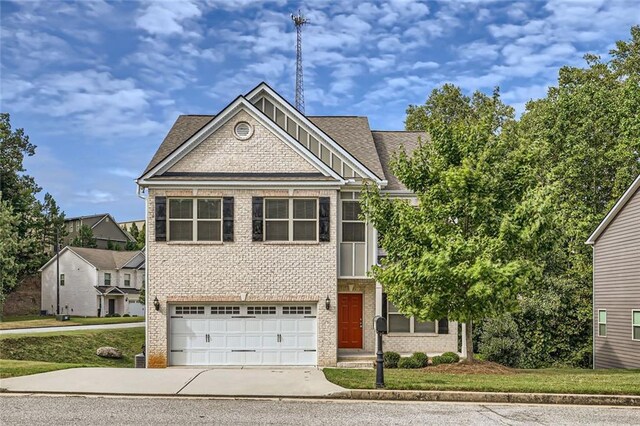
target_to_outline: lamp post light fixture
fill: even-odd
[[[331,301],[328,295],[327,296],[325,300],[325,307],[328,311],[330,309],[331,305]]]
[[[157,297],[158,296],[156,296],[153,301],[153,304],[156,311],[159,311],[160,309],[160,303]]]

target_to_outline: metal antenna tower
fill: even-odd
[[[297,33],[297,44],[296,67],[296,77],[295,100],[295,106],[297,110],[303,114],[305,109],[303,79],[302,56],[302,26],[310,22],[298,11],[298,15],[291,14],[291,19],[293,20]]]

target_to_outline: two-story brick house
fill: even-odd
[[[411,151],[424,133],[371,131],[366,117],[316,117],[303,115],[263,82],[244,96],[239,96],[215,116],[179,116],[137,183],[146,196],[147,246],[147,361],[149,368],[173,365],[336,365],[339,355],[356,353],[371,354],[375,351],[374,315],[388,316],[389,332],[385,337],[385,349],[403,352],[421,351],[433,353],[457,350],[457,324],[445,320],[422,322],[400,315],[386,299],[382,286],[367,276],[370,268],[378,259],[376,230],[360,219],[359,194],[365,184],[376,184],[392,197],[413,197],[390,172],[390,155],[402,146]]]

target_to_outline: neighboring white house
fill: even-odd
[[[79,316],[104,316],[108,314],[131,315],[144,316],[144,305],[139,302],[140,289],[144,285],[145,273],[145,260],[143,251],[118,251],[67,246],[60,252],[59,261],[60,287],[59,287],[60,313]],[[56,257],[55,256],[40,269],[42,285],[41,300],[41,310],[55,315],[57,303]]]

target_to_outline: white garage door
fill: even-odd
[[[170,336],[170,365],[297,365],[316,366],[317,332],[316,309],[314,305],[298,304],[276,305],[277,304],[263,305],[215,304],[217,305],[171,305]]]
[[[145,306],[138,301],[133,300],[129,300],[129,314],[133,316],[144,316],[145,314],[145,309],[144,311]]]

